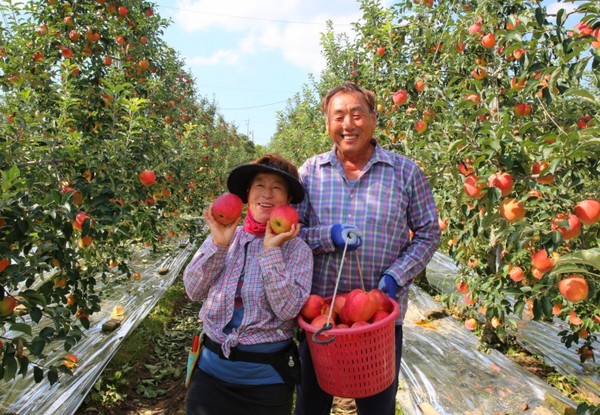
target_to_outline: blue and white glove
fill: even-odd
[[[399,287],[396,281],[391,275],[387,274],[383,274],[380,280],[378,285],[378,289],[385,293],[389,297],[392,299],[397,300],[397,294]]]
[[[334,224],[331,230],[331,237],[334,244],[337,248],[343,250],[347,242],[347,249],[346,247],[347,252],[356,250],[362,243],[362,239],[363,235],[354,225],[342,224]]]

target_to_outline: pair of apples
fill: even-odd
[[[212,213],[216,221],[223,225],[229,225],[239,218],[242,213],[243,206],[243,202],[237,195],[230,193],[224,193],[215,199],[212,206]],[[291,226],[298,223],[298,214],[294,208],[286,204],[274,208],[270,216],[269,223],[271,228],[276,235],[290,230]]]

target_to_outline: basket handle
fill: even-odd
[[[336,337],[337,336],[331,336],[323,340],[316,338],[325,331],[332,329],[333,327],[332,323],[328,322],[326,324],[312,335],[312,338],[315,343],[320,344],[328,344],[334,341]]]
[[[331,302],[332,306],[330,308],[328,315],[328,321],[330,321],[332,316],[333,308],[333,304],[334,304],[338,289],[344,263],[347,251],[348,244],[348,240],[346,240],[343,251],[342,256],[340,263],[333,294]],[[356,257],[359,275],[362,289],[365,290],[363,274],[360,266],[360,262],[358,252],[354,251]],[[331,324],[327,323],[324,327]],[[318,332],[314,334],[318,334]],[[331,327],[328,328],[331,329]]]
[[[326,324],[312,335],[313,341],[318,344],[328,344],[332,342],[336,339],[336,336],[329,336],[324,340],[316,338],[325,331],[332,329],[333,327],[331,320],[333,310],[333,306],[338,289],[343,266],[347,251],[348,244],[348,240],[346,240],[343,251],[335,286],[332,298],[332,302],[330,307]],[[355,251],[360,279],[362,287],[364,291],[364,281],[360,265],[359,257],[357,252]]]

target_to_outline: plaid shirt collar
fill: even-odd
[[[367,163],[364,169],[365,171],[369,169],[373,164],[380,162],[386,163],[393,167],[394,163],[392,155],[388,152],[383,151],[383,148],[379,144],[376,139],[372,138],[370,143],[376,147],[370,159]],[[323,156],[319,162],[320,165],[330,164],[333,166],[340,163],[337,157],[336,152],[336,147],[337,146],[333,145],[330,151]]]

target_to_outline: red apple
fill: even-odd
[[[581,232],[581,224],[578,217],[573,214],[568,214],[568,216],[564,214],[558,214],[552,221],[551,229],[559,232],[562,236],[563,240],[568,240],[577,237]],[[567,226],[563,226],[566,221]]]
[[[569,320],[570,324],[578,326],[583,324],[583,320],[576,314],[574,310],[571,310],[569,314]]]
[[[500,203],[499,210],[502,216],[509,222],[514,222],[524,219],[526,211],[523,203],[516,201],[518,200],[513,198],[509,198],[504,200]]]
[[[415,129],[418,133],[422,133],[426,131],[427,129],[427,123],[423,120],[418,120],[415,124]]]
[[[352,324],[350,328],[355,328],[367,326],[370,324],[366,321],[357,321]]]
[[[277,207],[272,210],[269,221],[269,224],[274,233],[277,234],[290,231],[292,225],[298,224],[298,214],[296,210],[291,206],[286,204]]]
[[[347,296],[345,304],[343,308],[345,318],[347,318],[350,322],[367,321],[372,317],[376,310],[377,305],[370,297],[367,292],[361,289],[353,289]]]
[[[73,228],[81,232],[85,221],[91,218],[84,212],[79,212],[76,216],[75,220],[73,223]]]
[[[475,94],[469,94],[464,98],[471,101],[477,103],[481,102],[481,98],[479,95]]]
[[[441,231],[443,232],[447,229],[448,223],[447,219],[438,218],[438,223]]]
[[[470,319],[465,320],[464,324],[465,328],[472,331],[476,329],[478,325],[478,324],[477,320],[473,318],[468,318]]]
[[[65,47],[62,47],[61,49],[61,53],[63,57],[67,58],[67,59],[72,57],[73,55],[73,50],[69,48]]]
[[[3,299],[0,302],[0,317],[4,317],[8,316],[12,314],[14,309],[16,306],[16,301],[13,296],[5,295]]]
[[[577,123],[577,127],[581,129],[584,129],[588,127],[588,124],[591,120],[591,116],[580,117]]]
[[[328,316],[330,316],[331,320],[335,322],[336,320],[337,322],[337,313],[336,313],[332,310],[331,309],[331,304],[327,302],[325,302],[321,309],[321,314]],[[331,312],[331,316],[330,314]]]
[[[341,294],[337,294],[334,300],[334,305],[333,303],[334,308],[334,312],[339,315],[340,314],[343,307],[345,305],[347,294],[343,293]]]
[[[558,288],[563,297],[572,302],[575,303],[582,301],[588,298],[589,288],[587,281],[579,275],[570,275],[565,278],[559,281]]]
[[[328,321],[332,324],[332,328],[335,328],[335,324],[333,320],[328,320],[328,316],[324,314],[320,314],[311,321],[310,324],[312,326],[321,329]]]
[[[228,225],[236,221],[241,216],[243,208],[243,202],[237,195],[230,193],[224,193],[215,199],[212,205],[212,214],[217,222],[223,225]]]
[[[516,282],[521,282],[524,278],[524,272],[522,268],[518,266],[514,266],[509,269],[509,275],[510,279]]]
[[[2,258],[1,260],[0,258],[0,272],[4,271],[10,264],[11,263],[10,259],[6,258]]]
[[[419,92],[421,92],[423,91],[425,87],[425,82],[422,80],[420,79],[415,82],[415,90]]]
[[[406,103],[408,99],[408,94],[406,90],[402,89],[400,89],[393,94],[392,99],[394,103],[398,105],[402,105]]]
[[[325,304],[325,302],[322,296],[315,294],[310,294],[305,303],[302,307],[300,311],[300,315],[304,318],[305,321],[310,322],[319,315],[323,314],[322,313],[322,309]]]
[[[600,201],[593,199],[587,199],[581,201],[577,203],[574,209],[574,214],[578,217],[580,222],[586,225],[592,225],[600,220]]]
[[[498,188],[501,192],[502,197],[506,196],[512,191],[514,183],[512,176],[508,173],[504,172],[504,173],[497,172],[489,176],[488,181],[488,187],[494,187]]]
[[[547,252],[544,248],[540,250],[531,254],[531,260],[534,268],[535,268],[543,273],[550,271],[554,268],[554,261],[552,257],[549,257]]]
[[[496,41],[495,36],[492,32],[488,34],[484,35],[481,40],[482,45],[486,48],[489,49],[493,48],[496,44]]]
[[[482,67],[477,67],[471,72],[471,76],[475,79],[480,80],[484,79],[487,75],[487,71]]]
[[[73,41],[77,41],[80,37],[80,34],[76,31],[78,30],[70,30],[68,34],[69,39]]]
[[[456,284],[456,287],[457,291],[462,292],[464,293],[469,291],[468,283],[466,281],[462,280],[460,282]]]
[[[554,304],[552,310],[552,314],[556,316],[560,315],[561,311],[562,311],[563,305],[559,303],[558,304]]]
[[[81,248],[85,248],[91,246],[93,242],[93,240],[91,236],[85,236],[78,239],[78,246]]]
[[[377,310],[372,317],[370,321],[372,323],[383,320],[391,314],[387,312],[382,310]]]
[[[478,24],[472,24],[468,29],[468,34],[474,36],[480,36],[482,33],[481,26]]]
[[[530,104],[524,103],[516,103],[514,107],[514,111],[516,116],[521,117],[528,116],[530,115],[532,111],[532,107]]]
[[[427,123],[429,123],[435,120],[436,115],[434,111],[430,109],[424,109],[423,112],[423,120]]]
[[[537,182],[544,184],[551,184],[554,180],[554,175],[549,173],[541,174],[549,168],[549,162],[545,161],[537,161],[532,164],[531,171],[532,177],[534,177]]]
[[[393,306],[388,296],[382,291],[376,288],[369,291],[368,293],[372,298],[375,302],[377,311],[385,311],[391,313],[393,309]]]
[[[473,174],[469,176],[465,179],[464,186],[464,190],[467,195],[476,199],[479,199],[485,196],[485,187],[483,183],[478,176]]]
[[[145,186],[147,186],[151,185],[156,182],[156,178],[155,174],[153,170],[145,170],[141,172],[140,172],[138,177],[140,182]]]
[[[470,159],[466,159],[460,161],[457,166],[458,169],[461,174],[466,177],[469,176],[474,173],[474,170],[472,166],[472,162]]]

